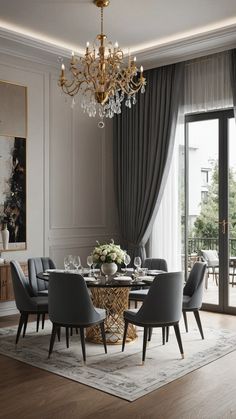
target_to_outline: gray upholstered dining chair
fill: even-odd
[[[206,272],[207,264],[204,262],[196,262],[193,266],[191,270],[187,281],[184,287],[183,294],[183,314],[185,325],[186,330],[188,333],[188,328],[187,317],[186,313],[191,311],[193,312],[202,338],[204,340],[204,336],[200,318],[199,311],[202,305],[202,301],[204,284],[204,277]]]
[[[44,280],[37,278],[37,274],[41,272],[45,272],[48,269],[55,269],[55,265],[53,261],[48,257],[35,257],[37,258],[32,258],[28,259],[28,272],[30,285],[33,295],[38,296],[47,296],[48,294],[48,281],[42,281]]]
[[[43,297],[33,296],[31,290],[28,279],[25,276],[18,262],[13,260],[10,263],[12,280],[14,292],[15,300],[17,308],[20,312],[20,318],[16,338],[16,345],[18,342],[21,331],[23,326],[23,338],[25,335],[27,326],[28,318],[29,314],[37,314],[38,317],[41,313],[44,317],[48,310],[48,297]]]
[[[166,259],[152,258],[146,258],[144,262],[143,267],[146,268],[150,270],[161,270],[166,272],[168,271]],[[137,308],[137,303],[140,302],[138,301],[143,302],[148,292],[149,288],[149,286],[146,290],[145,288],[130,291],[129,296],[129,301],[134,301],[135,303],[135,308]]]
[[[218,281],[219,263],[219,258],[217,250],[214,250],[210,249],[208,250],[201,250],[201,253],[203,261],[205,261],[207,265],[208,274],[206,277],[205,284],[206,290],[208,287],[208,282],[209,274],[212,273],[213,280],[215,280],[216,285],[218,285]]]
[[[172,273],[168,273],[160,274],[155,278],[143,303],[139,310],[134,309],[125,310],[124,315],[125,326],[123,338],[122,351],[124,351],[127,330],[129,323],[139,326],[144,327],[143,340],[143,349],[142,358],[143,364],[145,360],[147,340],[151,336],[148,336],[152,328],[161,327],[162,329],[169,326],[173,326],[174,328],[181,355],[184,357],[182,342],[179,327],[179,323],[182,313],[183,287],[183,276],[182,272],[176,272]]]
[[[81,343],[84,363],[86,361],[85,341],[84,328],[99,324],[100,327],[105,353],[107,353],[104,321],[106,317],[106,310],[94,307],[84,279],[81,275],[71,273],[51,272],[49,279],[49,318],[53,324],[49,349],[49,358],[53,350],[55,338],[62,326],[66,328],[67,341],[69,328],[79,328],[80,330]]]

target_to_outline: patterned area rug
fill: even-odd
[[[138,331],[138,338],[133,342],[126,345],[125,352],[121,353],[121,345],[109,345],[107,356],[104,352],[103,346],[90,343],[86,343],[87,361],[86,365],[83,364],[80,344],[78,335],[72,335],[69,349],[66,348],[65,337],[62,333],[61,342],[55,342],[54,351],[49,360],[47,358],[51,325],[48,320],[44,330],[37,333],[35,323],[29,323],[25,339],[21,338],[16,349],[14,343],[16,332],[16,327],[0,329],[0,353],[15,359],[98,389],[129,401],[133,401],[186,374],[220,358],[236,349],[236,334],[225,330],[204,329],[205,340],[201,340],[199,331],[195,329],[186,334],[182,329],[182,338],[185,355],[185,359],[181,359],[177,343],[175,338],[174,331],[170,332],[169,342],[163,347],[160,329],[154,329],[152,340],[148,346],[145,365],[141,365],[142,351],[142,330]]]

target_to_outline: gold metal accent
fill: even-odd
[[[91,288],[93,303],[95,307],[102,308],[106,309],[107,315],[105,322],[105,328],[106,338],[107,344],[118,344],[122,343],[123,338],[124,326],[124,321],[123,314],[124,310],[128,308],[129,296],[130,288],[126,287],[108,288],[97,288],[93,287],[95,288]],[[87,329],[86,336],[86,340],[96,343],[102,343],[101,331],[99,326],[95,326]],[[130,342],[137,338],[136,327],[133,325],[129,324],[127,333],[127,337],[126,341]]]
[[[222,234],[224,234],[225,236],[226,232],[226,228],[229,223],[230,225],[230,222],[229,222],[224,219],[221,221],[216,221],[216,223],[219,223],[217,224],[222,225]]]
[[[107,7],[109,5],[110,1],[111,0],[94,0],[94,4],[98,7],[100,8]]]
[[[107,42],[107,38],[103,31],[103,8],[109,6],[109,0],[95,0],[94,3],[101,8],[101,33],[97,35],[96,40],[91,48],[87,42],[84,56],[78,57],[72,54],[69,71],[71,75],[67,78],[64,64],[62,64],[61,72],[58,83],[64,93],[67,94],[73,98],[81,90],[84,96],[81,105],[85,112],[90,116],[95,116],[97,110],[101,119],[105,117],[112,118],[115,113],[121,113],[121,104],[126,94],[127,98],[125,105],[130,108],[136,101],[135,95],[140,89],[142,93],[145,91],[146,80],[143,74],[143,68],[137,69],[136,64],[136,59],[129,56],[127,59],[127,67],[124,66],[124,54],[116,42],[113,47],[112,42]]]

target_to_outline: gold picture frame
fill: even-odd
[[[27,87],[17,84],[10,83],[5,81],[0,81],[0,224],[1,228],[0,241],[0,252],[22,250],[26,250],[27,246],[27,240],[26,227],[27,223],[26,186],[26,170],[27,126]]]

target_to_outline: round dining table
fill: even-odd
[[[132,288],[138,288],[151,285],[152,281],[141,281],[142,277],[134,281],[130,276],[130,280],[124,281],[121,276],[120,281],[113,277],[106,278],[104,277],[87,277],[82,275],[88,287],[91,291],[91,295],[94,306],[96,307],[105,309],[107,314],[105,322],[105,331],[107,344],[118,344],[122,343],[124,328],[123,312],[129,308],[129,293]],[[98,326],[94,326],[86,329],[86,341],[103,344],[101,336],[100,329]],[[137,338],[137,333],[136,326],[130,324],[128,328],[126,340],[127,342],[131,342]],[[50,281],[50,273],[41,272],[37,274],[37,277],[43,280]],[[70,271],[73,273],[78,273],[75,271]]]

